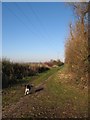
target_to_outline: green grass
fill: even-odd
[[[78,89],[76,88],[76,84],[75,86],[69,83],[62,82],[60,82],[64,80],[60,78],[59,79],[58,74],[64,73],[65,68],[62,66],[63,67],[53,68],[43,73],[41,73],[36,76],[24,78],[24,79],[26,82],[27,83],[33,83],[35,87],[36,86],[44,82],[45,80],[45,88],[42,93],[34,94],[32,94],[30,101],[30,103],[28,103],[28,106],[34,103],[35,105],[35,107],[39,107],[39,111],[38,111],[34,114],[38,114],[40,111],[41,109],[41,112],[47,112],[47,110],[51,110],[51,111],[55,112],[54,109],[56,109],[56,115],[58,111],[59,113],[60,111],[61,117],[65,117],[65,115],[69,117],[83,117],[87,116],[88,112],[88,92],[84,90]],[[11,88],[4,90],[3,99],[3,106],[5,106],[11,103],[13,104],[17,102],[22,96],[23,98],[24,92],[24,84],[23,82],[21,87],[21,84],[16,85]],[[29,116],[31,116],[27,113],[24,117]],[[67,81],[69,80],[67,79],[66,79]],[[41,108],[42,106],[42,110]],[[30,107],[31,109],[31,106]],[[51,113],[52,115],[52,112]]]
[[[87,92],[83,92],[80,90],[69,84],[68,85],[64,83],[60,83],[58,82],[59,80],[57,76],[57,74],[56,74],[52,76],[53,77],[48,80],[50,81],[47,81],[47,90],[50,97],[50,100],[53,100],[53,104],[59,106],[60,106],[61,110],[62,109],[66,106],[70,105],[70,101],[72,104],[72,106],[71,106],[73,110],[82,115],[85,114],[85,116],[88,110],[88,94]]]
[[[25,84],[28,84],[33,83],[34,85],[35,86],[36,86],[41,83],[45,80],[49,78],[48,77],[52,75],[52,74],[56,72],[61,68],[54,68],[52,69],[47,71],[43,73],[40,73],[35,76],[29,77],[24,78],[23,80],[19,80],[19,83],[15,85],[14,85],[11,87],[4,89],[3,88],[3,92],[2,96],[3,94],[2,101],[3,107],[8,106],[6,105],[12,104],[19,101],[22,96],[23,98],[24,94]]]
[[[40,74],[39,73],[39,77],[33,82],[36,86],[37,85],[43,82],[48,79],[51,75],[55,74],[56,72],[62,68],[63,67],[60,67],[56,68],[52,68],[52,69]]]

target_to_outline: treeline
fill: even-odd
[[[43,71],[49,70],[49,68],[41,64],[40,65],[38,64],[33,64],[33,65],[25,63],[26,64],[22,63],[24,64],[19,63],[15,63],[8,61],[10,60],[4,59],[2,61],[2,87],[4,88],[14,84],[18,82],[19,80],[24,78],[24,77],[36,75],[38,73],[45,72]]]
[[[54,67],[59,66],[65,65],[64,64],[60,59],[56,60],[51,59],[49,62],[46,62],[44,63],[50,67]]]
[[[88,3],[72,3],[71,5],[76,15],[76,21],[74,25],[72,24],[69,25],[70,31],[70,33],[66,42],[65,47],[65,63],[68,68],[68,71],[74,73],[76,78],[76,82],[81,83],[84,85],[87,85],[88,81],[88,64],[89,66],[88,56],[90,56],[88,42],[88,13],[90,9],[90,4]]]

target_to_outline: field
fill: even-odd
[[[3,90],[3,109],[2,107],[3,114],[3,118],[31,118],[29,117],[36,118],[81,118],[87,118],[88,116],[88,92],[87,88],[82,89],[75,84],[72,83],[70,77],[67,76],[69,75],[65,73],[65,67],[63,66],[59,67],[56,67],[42,73],[40,73],[35,76],[27,77],[22,80],[25,81],[20,83],[16,85],[15,85],[10,88],[7,88]],[[30,84],[32,83],[34,86],[32,90],[32,94],[30,94],[26,96],[24,96],[24,85],[29,83]]]

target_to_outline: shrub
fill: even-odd
[[[3,58],[2,65],[2,87],[4,88],[10,86],[8,85],[12,86],[10,85],[17,83],[19,80],[24,78],[24,77],[36,75],[38,73],[44,72],[45,71],[49,69],[44,66],[37,66],[39,65],[30,66],[30,63],[29,65],[27,64],[23,64],[10,62],[10,60],[4,59]]]

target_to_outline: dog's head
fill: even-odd
[[[25,88],[29,88],[33,87],[32,83],[31,85],[27,84],[29,85],[25,85]]]

